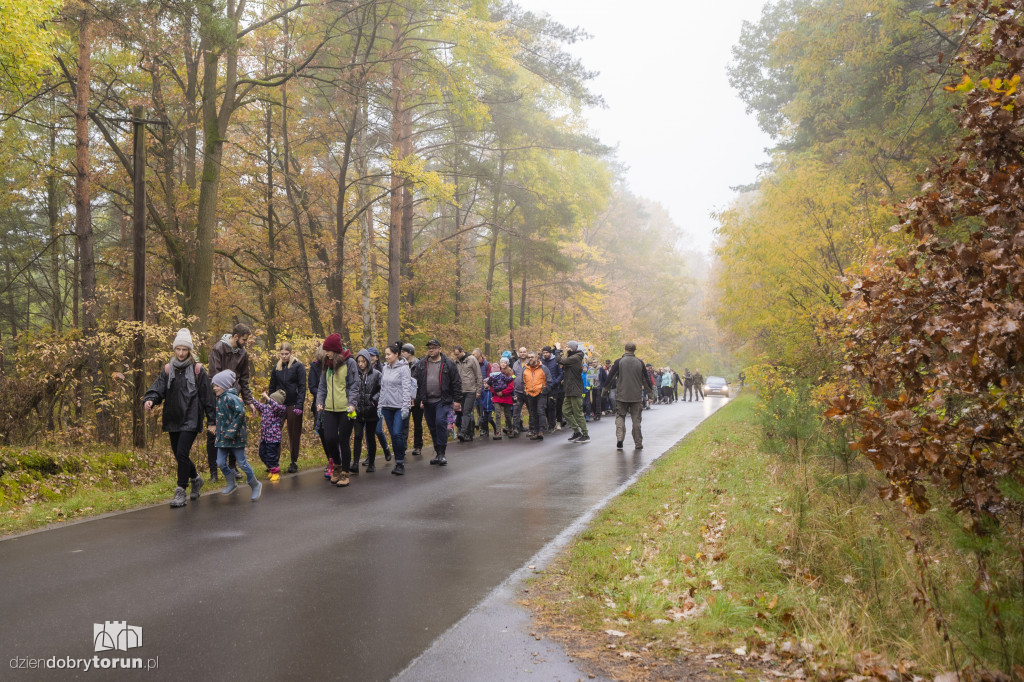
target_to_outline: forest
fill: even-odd
[[[486,355],[524,343],[539,346],[574,337],[588,341],[606,358],[634,339],[656,363],[688,355],[717,363],[714,324],[702,293],[709,272],[704,256],[681,247],[683,234],[659,205],[628,190],[613,152],[588,132],[584,111],[602,101],[587,85],[592,75],[567,49],[587,34],[503,2],[472,0],[268,0],[73,1],[3,0],[0,57],[0,257],[1,439],[11,442],[50,435],[115,442],[128,439],[137,388],[169,355],[167,344],[181,325],[193,329],[200,357],[238,321],[257,328],[256,366],[283,340],[297,342],[304,358],[325,335],[336,331],[355,349],[401,339],[421,344],[431,337],[483,348]]]

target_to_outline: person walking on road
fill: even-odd
[[[253,330],[248,325],[239,323],[235,325],[231,332],[224,334],[211,350],[208,357],[209,373],[211,377],[224,370],[232,370],[236,378],[235,387],[246,406],[252,405],[254,401],[249,384],[251,366],[246,348]],[[216,480],[218,469],[217,463],[218,451],[213,434],[208,432],[207,441],[207,455],[212,480]],[[240,477],[233,455],[229,455],[228,464],[234,473],[236,478]]]
[[[568,352],[561,357],[557,358],[557,362],[563,369],[564,401],[563,406],[563,414],[574,433],[569,437],[569,442],[586,443],[590,441],[582,404],[584,390],[583,381],[583,351],[579,349],[576,341],[568,341],[567,346]]]
[[[355,411],[352,462],[353,469],[358,469],[363,440],[365,439],[367,451],[366,472],[372,474],[375,470],[375,462],[377,439],[377,424],[379,420],[378,402],[381,385],[381,373],[375,368],[369,351],[364,349],[357,354],[356,362],[358,371],[349,379],[351,400]]]
[[[177,508],[186,506],[186,488],[191,485],[189,499],[198,500],[204,481],[200,476],[190,456],[191,448],[202,426],[204,415],[211,430],[215,430],[215,400],[209,376],[205,370],[192,356],[194,347],[190,331],[184,328],[179,330],[172,344],[173,358],[164,367],[142,399],[147,412],[157,405],[163,404],[162,419],[162,430],[168,433],[172,452],[177,463],[177,485],[170,507]]]
[[[454,354],[462,387],[461,413],[458,421],[459,425],[458,440],[462,442],[472,442],[474,437],[474,420],[473,407],[481,394],[482,386],[482,378],[479,365],[475,358],[461,346],[454,346]]]
[[[392,454],[386,437],[383,430],[374,428],[375,435],[383,453],[385,461],[391,462]],[[371,367],[380,374],[384,373],[378,349],[374,347],[371,347],[366,350],[369,354],[371,362]],[[369,465],[369,461],[365,458],[362,463],[365,467]]]
[[[530,440],[543,440],[545,427],[546,411],[546,393],[548,374],[535,352],[530,352],[527,357],[527,361],[523,376],[523,380],[530,420],[529,419]]]
[[[283,404],[285,400],[285,393],[281,388],[271,394],[264,393],[262,397],[268,402],[254,402],[253,406],[261,415],[260,439],[258,453],[261,460],[266,467],[270,482],[277,483],[280,479],[280,456],[282,436],[282,429],[286,415],[286,408]]]
[[[490,373],[485,383],[492,396],[496,419],[493,440],[501,440],[503,434],[509,438],[514,437],[514,428],[512,414],[512,408],[514,401],[514,392],[515,376],[509,364],[509,357],[502,356],[498,364],[499,371]],[[500,428],[497,422],[501,422],[504,426]]]
[[[391,473],[395,475],[403,475],[405,471],[404,463],[408,437],[410,407],[416,396],[416,386],[411,374],[407,360],[402,355],[402,346],[398,341],[385,347],[378,407],[378,418],[377,429],[381,434],[385,428],[390,433],[394,449],[395,465]]]
[[[441,466],[447,466],[446,451],[448,432],[448,417],[453,409],[461,409],[462,388],[457,367],[453,361],[441,352],[441,343],[436,339],[431,339],[427,344],[428,355],[418,365],[414,374],[417,384],[417,401],[423,410],[426,423],[432,438],[435,454],[429,463]]]
[[[622,450],[625,436],[625,415],[630,414],[633,440],[635,449],[643,449],[643,442],[641,424],[644,392],[653,390],[649,375],[643,361],[636,357],[636,345],[631,342],[624,345],[624,353],[613,365],[609,375],[609,383],[616,382],[615,417],[616,431],[616,448]]]
[[[311,363],[307,377],[307,388],[311,396],[315,408],[316,398],[324,370],[325,354],[322,343],[317,345],[314,361]],[[314,429],[322,445],[327,461],[324,471],[324,479],[330,479],[333,472],[333,461],[327,443],[323,426],[323,416],[321,412],[314,411],[313,421]]]
[[[300,449],[307,377],[305,367],[294,354],[292,346],[289,342],[283,342],[278,345],[279,359],[271,373],[270,383],[267,393],[272,395],[279,390],[284,391],[285,422],[289,437],[290,461],[287,471],[292,474],[298,471],[297,463]]]
[[[692,401],[693,397],[693,376],[688,367],[684,369],[684,392],[683,401]]]
[[[423,441],[423,410],[418,401],[415,400],[415,393],[413,403],[411,406],[411,415],[413,431],[413,448],[411,453],[414,457],[422,455]],[[417,369],[422,360],[416,358],[415,353],[415,348],[412,343],[407,343],[402,346],[402,355],[409,366],[410,372],[415,380]]]
[[[515,377],[514,389],[515,395],[515,401],[513,407],[513,411],[514,433],[516,437],[525,430],[522,418],[523,411],[526,407],[526,402],[527,398],[523,382],[523,375],[528,359],[529,352],[525,346],[518,349],[517,357],[512,364],[513,373]]]
[[[704,378],[702,374],[699,370],[695,370],[693,376],[693,389],[696,397],[699,397],[702,402],[705,397],[703,392]]]
[[[351,471],[351,447],[349,441],[353,426],[352,419],[355,415],[355,411],[349,400],[349,379],[354,377],[358,369],[348,350],[343,347],[340,335],[335,333],[326,338],[323,345],[325,353],[325,372],[321,379],[316,400],[316,408],[322,415],[327,451],[333,462],[333,470],[330,483],[338,487],[349,486],[349,475]]]
[[[222,493],[226,495],[234,493],[238,487],[235,472],[228,464],[229,452],[233,454],[238,466],[246,475],[247,482],[251,489],[251,499],[254,503],[260,498],[262,486],[247,461],[245,452],[247,441],[246,407],[236,387],[237,378],[233,370],[223,370],[212,378],[213,390],[217,397],[215,442],[217,449],[217,463],[224,475],[226,486]]]
[[[556,349],[546,345],[542,350],[542,362],[548,371],[549,381],[546,391],[547,399],[546,409],[547,429],[549,433],[562,429],[558,413],[559,398],[562,394],[563,371],[557,360]],[[558,355],[562,354],[558,350]]]

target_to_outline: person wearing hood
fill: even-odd
[[[576,341],[569,341],[567,345],[568,352],[564,356],[556,358],[556,362],[564,369],[563,375],[564,389],[564,415],[568,423],[574,430],[569,442],[586,443],[590,442],[586,421],[583,411],[583,396],[584,392],[583,377],[583,351],[579,349]]]
[[[364,436],[367,449],[367,473],[374,473],[377,440],[376,435],[378,420],[378,403],[381,386],[381,373],[374,366],[373,358],[367,349],[359,351],[356,357],[357,372],[349,378],[351,404],[355,409],[353,453],[352,457],[353,467],[357,472]]]
[[[247,441],[246,407],[236,387],[237,378],[233,370],[222,370],[212,378],[213,390],[217,396],[215,444],[218,449],[217,463],[224,475],[226,486],[222,493],[226,495],[234,493],[237,489],[237,478],[232,468],[228,467],[228,453],[233,453],[239,467],[246,475],[247,482],[251,489],[251,499],[254,503],[260,498],[262,486],[247,461],[245,452]]]
[[[374,431],[384,455],[385,461],[391,462],[392,454],[387,439],[382,430],[374,428]],[[374,347],[367,348],[372,363],[371,365],[377,372],[382,374],[383,370],[378,349]],[[368,459],[363,459],[362,466],[368,466],[370,463]]]
[[[335,333],[325,339],[323,346],[325,352],[324,373],[320,380],[316,401],[316,409],[322,416],[327,452],[333,463],[333,471],[330,481],[333,486],[342,487],[349,485],[349,475],[352,468],[350,439],[356,410],[350,401],[350,392],[354,384],[352,380],[358,371],[357,365],[350,352],[343,346],[340,335]]]
[[[186,488],[191,485],[190,499],[197,500],[204,482],[190,457],[190,449],[202,427],[204,415],[212,430],[215,419],[215,399],[207,371],[193,359],[194,346],[189,329],[179,329],[172,345],[173,357],[163,368],[143,398],[144,407],[148,412],[156,405],[163,404],[162,421],[162,431],[169,433],[171,449],[177,463],[177,486],[170,507],[177,508],[186,506]]]
[[[378,414],[377,431],[382,435],[385,428],[390,432],[395,458],[395,465],[391,473],[395,475],[403,475],[405,471],[404,462],[408,437],[410,406],[416,395],[416,385],[412,377],[408,362],[402,355],[403,346],[397,341],[385,347],[378,403]]]
[[[251,405],[254,401],[249,385],[250,373],[250,362],[246,348],[253,330],[248,325],[240,323],[235,325],[231,332],[223,335],[210,351],[208,360],[209,372],[212,377],[224,370],[231,370],[236,378],[234,386],[239,393],[245,405]],[[215,444],[215,437],[208,433],[207,442],[207,456],[212,480],[216,480],[218,470],[217,461],[218,449]],[[241,477],[232,454],[227,462],[237,478]]]
[[[272,394],[279,390],[284,392],[285,421],[289,435],[290,461],[287,473],[294,473],[298,471],[297,461],[299,456],[302,428],[302,415],[305,401],[306,385],[306,369],[295,355],[291,344],[286,341],[278,345],[279,360],[271,371],[270,383],[267,393]]]

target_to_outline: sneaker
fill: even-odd
[[[445,455],[441,454],[437,459],[437,464],[440,466],[447,466],[447,461]]]
[[[366,467],[366,469],[365,473],[371,473],[375,472],[375,465],[371,464]]]
[[[369,465],[369,461],[368,458],[364,458],[361,462],[361,464],[363,467],[367,467]]]
[[[411,453],[414,456],[421,456],[422,452],[420,448],[414,448]]]
[[[384,448],[384,452],[383,452],[385,460],[386,461],[390,462],[392,459],[392,454],[390,450],[386,448]]]
[[[582,436],[579,432],[574,432],[568,439],[569,442],[574,442],[581,438]]]
[[[397,475],[404,475],[405,469],[403,462],[397,462],[391,472],[392,474]]]
[[[554,430],[560,431],[561,429],[562,431],[563,426],[561,423],[557,423]]]
[[[291,462],[287,470],[288,473],[297,473],[298,471],[298,467],[296,462]]]
[[[359,466],[357,465],[352,465],[348,472],[350,476],[358,476],[359,474]]]
[[[439,463],[439,457],[435,457],[428,461],[430,465],[435,465]]]
[[[623,441],[617,441],[616,444],[616,449],[618,450],[622,450],[623,448]]]
[[[187,502],[185,489],[181,487],[176,487],[174,496],[169,506],[173,508],[178,508],[186,506]]]
[[[492,438],[492,440],[502,440],[502,436],[499,434],[495,434]]]
[[[580,435],[582,436],[575,441],[580,444],[585,443],[589,443],[591,439],[590,439],[589,435]]]
[[[191,491],[189,497],[192,500],[199,499],[204,482],[202,478],[198,475],[196,477],[190,480],[190,485]]]
[[[269,480],[271,483],[275,483],[279,482],[280,478],[280,473],[271,473],[269,476]]]

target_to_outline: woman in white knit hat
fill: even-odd
[[[186,487],[191,486],[190,498],[196,500],[204,483],[190,457],[191,447],[202,425],[204,415],[212,430],[215,419],[215,401],[210,378],[205,370],[193,357],[193,342],[189,330],[184,328],[178,331],[172,346],[174,355],[170,362],[164,365],[156,379],[143,398],[144,406],[147,411],[162,403],[162,429],[169,434],[172,452],[177,462],[177,485],[171,507],[182,507],[186,505]]]

